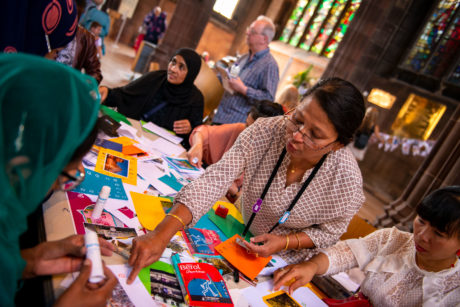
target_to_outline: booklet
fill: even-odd
[[[178,254],[173,254],[171,258],[185,301],[190,306],[233,306],[233,304],[228,290],[224,280],[218,270],[213,265],[206,263],[193,263],[195,262],[180,263],[180,258]]]
[[[216,257],[220,257],[219,253],[215,250],[215,246],[221,243],[219,236],[216,232],[212,230],[194,228],[190,228],[182,231],[183,236],[192,255],[200,257],[203,256],[211,257],[212,256]]]

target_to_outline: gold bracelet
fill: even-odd
[[[285,250],[287,250],[289,245],[289,235],[286,235],[286,245],[284,249]]]
[[[175,218],[176,219],[182,224],[184,229],[186,228],[186,225],[180,217],[174,214],[170,213],[169,213],[167,214],[166,215],[166,216],[170,216]]]
[[[298,235],[298,233],[294,233],[295,236],[297,240],[297,244],[298,242],[296,250],[300,250],[300,241]]]

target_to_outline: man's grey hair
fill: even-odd
[[[268,42],[271,42],[275,34],[275,26],[273,22],[270,18],[263,15],[261,15],[255,20],[259,21],[263,21],[264,22],[264,26],[262,32],[262,34],[266,36],[268,38]]]

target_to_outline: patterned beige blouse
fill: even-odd
[[[395,228],[389,228],[376,231],[362,239],[352,239],[340,242],[334,246],[322,251],[329,257],[329,267],[326,275],[342,272],[354,267],[359,267],[364,273],[366,277],[361,284],[361,291],[370,299],[373,306],[406,306],[460,306],[460,261],[457,261],[453,268],[437,272],[430,272],[420,269],[415,262],[415,244],[411,233],[401,231]]]
[[[268,118],[261,118],[242,132],[232,148],[226,152],[220,161],[210,166],[203,175],[183,188],[176,197],[175,201],[182,203],[190,209],[193,215],[192,226],[206,213],[215,202],[224,195],[233,181],[244,171],[243,193],[241,201],[244,220],[247,222],[252,212],[252,206],[260,196],[281,153],[286,144],[286,134],[283,116]],[[356,161],[350,151],[346,147],[330,154],[306,190],[298,201],[286,223],[277,227],[272,233],[285,235],[294,232],[305,232],[311,239],[317,248],[321,248],[333,245],[346,230],[349,222],[363,203],[362,177]],[[289,153],[287,153],[273,181],[260,210],[252,223],[250,230],[255,236],[265,233],[276,223],[286,210],[306,179],[310,174],[312,169],[305,173],[301,183],[297,182],[285,187],[287,168],[290,161]],[[280,256],[290,263],[296,263],[312,256],[316,253],[316,249],[304,249],[300,251],[291,250],[279,252]]]

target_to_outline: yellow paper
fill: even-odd
[[[242,215],[238,209],[231,203],[222,201],[218,201],[214,204],[213,209],[215,211],[217,209],[219,205],[221,205],[227,208],[228,208],[229,212],[227,213],[230,214],[232,216],[242,224],[244,224],[244,221]]]
[[[137,216],[141,225],[148,230],[152,230],[164,219],[165,215],[163,208],[160,201],[160,198],[153,196],[134,192],[130,192]]]
[[[130,138],[125,136],[123,136],[121,137],[110,139],[110,141],[121,144],[124,146],[135,145],[133,144],[139,143],[133,139]]]
[[[95,171],[114,177],[121,178],[124,183],[135,185],[137,184],[137,158],[129,156],[113,150],[104,148],[101,148],[99,151],[95,168]]]

